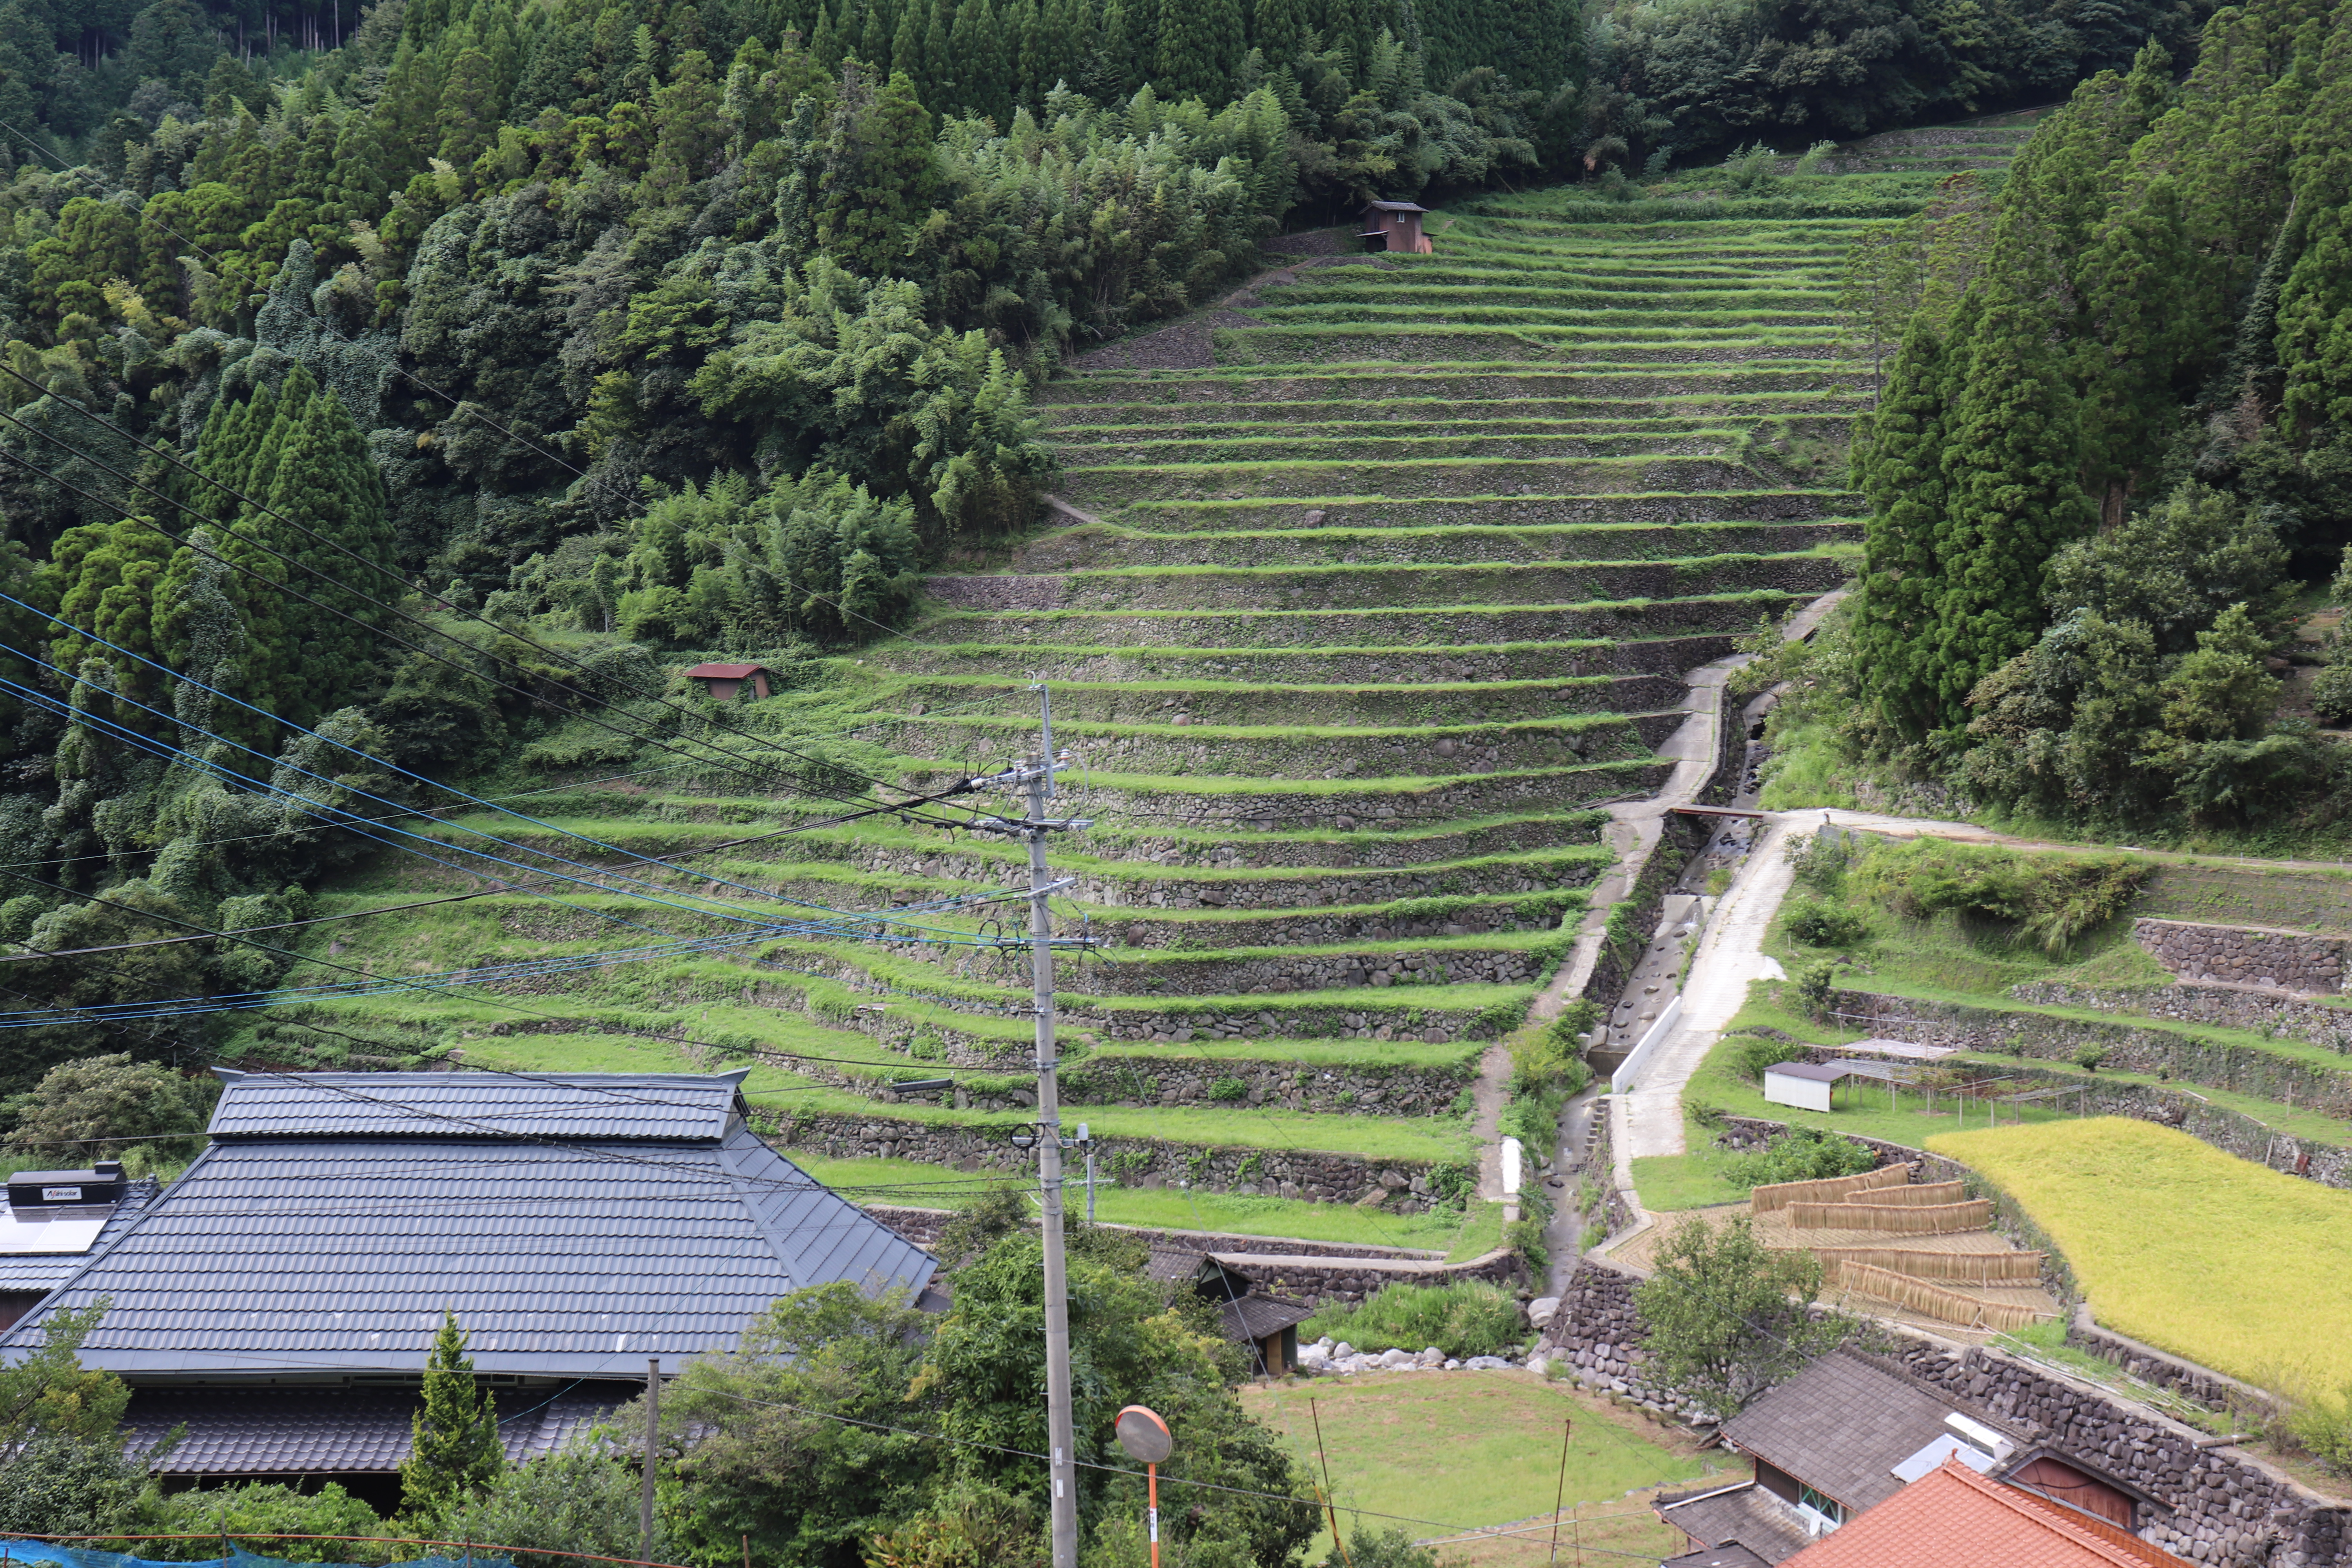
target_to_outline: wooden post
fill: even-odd
[[[1565,1472],[1570,1450],[1570,1437],[1572,1431],[1572,1417],[1564,1418],[1562,1454],[1556,1493],[1555,1515],[1551,1534],[1549,1562],[1556,1563],[1559,1517],[1564,1502]]]

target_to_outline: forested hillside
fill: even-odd
[[[2216,16],[2186,77],[2151,43],[2126,74],[2100,73],[2042,125],[1996,201],[1921,215],[1856,252],[1848,295],[1898,343],[1853,468],[1872,504],[1866,575],[1843,630],[1809,655],[1813,692],[1783,720],[1786,741],[1804,724],[1864,773],[1935,782],[1977,802],[2042,816],[2143,828],[2326,827],[2352,807],[2352,763],[2321,726],[2352,721],[2352,662],[2334,641],[2294,637],[2314,605],[2352,590],[2338,570],[2352,521],[2352,10],[2319,0],[2263,0]],[[2287,656],[2326,667],[2278,679]]]

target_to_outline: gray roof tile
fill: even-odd
[[[1825,1354],[1723,1425],[1722,1436],[1728,1444],[1773,1466],[1855,1512],[1874,1506],[1902,1489],[1891,1469],[1937,1436],[1952,1433],[1945,1421],[1957,1408],[1917,1385],[1843,1350]]]
[[[793,1289],[844,1279],[875,1290],[898,1283],[919,1294],[937,1267],[930,1256],[810,1178],[737,1121],[722,1142],[547,1143],[524,1134],[509,1142],[457,1143],[395,1131],[367,1138],[285,1134],[215,1142],[104,1252],[95,1254],[43,1310],[111,1298],[111,1307],[80,1350],[83,1363],[135,1376],[420,1371],[445,1307],[457,1314],[479,1373],[640,1377],[650,1356],[673,1372],[692,1354],[731,1347],[747,1321]],[[414,1078],[366,1076],[374,1093],[415,1101]],[[37,1313],[0,1337],[0,1352],[37,1342]],[[612,1079],[611,1083],[662,1089],[694,1079]]]
[[[718,1143],[727,1133],[742,1075],[545,1075],[527,1079],[468,1073],[400,1074],[356,1073],[252,1074],[216,1069],[226,1084],[207,1131],[216,1140],[305,1136],[323,1138],[429,1137],[457,1139],[520,1137]]]
[[[215,1477],[394,1472],[411,1451],[413,1415],[422,1399],[416,1389],[148,1387],[135,1390],[125,1417],[125,1439],[135,1447],[150,1447],[177,1426],[185,1435],[152,1466],[164,1476]],[[508,1460],[518,1463],[552,1452],[640,1390],[625,1383],[575,1383],[550,1392],[503,1388],[493,1394]]]

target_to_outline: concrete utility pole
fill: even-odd
[[[1040,696],[1041,738],[1037,758],[1015,763],[1001,773],[970,781],[975,788],[997,786],[1026,790],[1027,810],[1024,817],[984,819],[972,825],[986,831],[1017,834],[1027,841],[1031,876],[1029,935],[1038,1085],[1036,1127],[1015,1133],[1015,1146],[1039,1148],[1046,1362],[1052,1568],[1077,1568],[1074,1437],[1064,1224],[1064,1148],[1059,1112],[1054,1005],[1054,951],[1056,946],[1090,947],[1091,937],[1055,939],[1052,931],[1048,896],[1066,884],[1051,879],[1045,845],[1049,833],[1091,827],[1089,820],[1052,818],[1047,813],[1056,770],[1069,764],[1053,752],[1049,690],[1041,679],[1030,687]]]
[[[1077,1568],[1077,1540],[1069,1337],[1064,1231],[1064,1177],[1054,1005],[1054,945],[1047,896],[1055,889],[1045,858],[1046,834],[1080,824],[1053,820],[1047,814],[1057,761],[1052,743],[1050,693],[1042,680],[1032,687],[1040,696],[1041,741],[1035,765],[1019,770],[1028,789],[1028,813],[1022,829],[1028,844],[1031,879],[1030,942],[1036,1058],[1049,1445],[1051,1557],[1053,1568]]]

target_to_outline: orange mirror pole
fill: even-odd
[[[1172,1450],[1172,1437],[1162,1417],[1145,1406],[1132,1405],[1122,1408],[1115,1419],[1115,1434],[1127,1455],[1146,1465],[1148,1490],[1148,1529],[1151,1568],[1160,1568],[1160,1554],[1157,1497],[1157,1466],[1167,1459]]]

